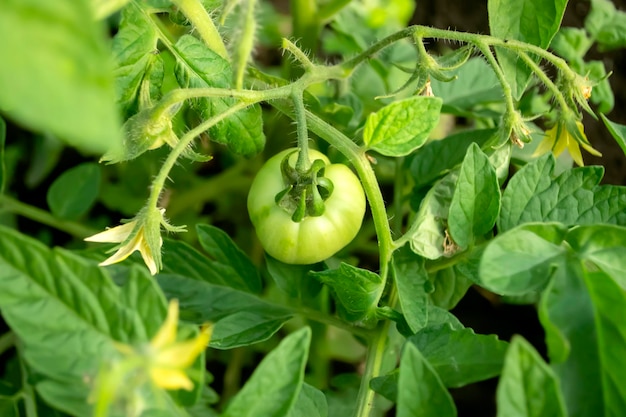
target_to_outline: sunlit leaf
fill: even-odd
[[[363,138],[367,147],[387,156],[402,156],[407,155],[424,144],[430,133],[437,125],[442,102],[439,98],[420,96],[415,96],[410,98],[394,102],[388,105],[379,111],[368,116],[364,129]]]

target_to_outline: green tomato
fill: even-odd
[[[281,163],[284,157],[292,151],[288,164],[294,167],[298,154],[293,148],[281,152],[270,158],[260,170],[252,183],[247,202],[249,215],[262,245],[266,252],[273,257],[285,263],[294,264],[312,264],[329,258],[352,241],[360,229],[364,216],[366,203],[363,188],[357,176],[344,164],[331,164],[326,156],[316,150],[309,150],[309,157],[312,161],[320,158],[325,163],[324,176],[333,182],[334,189],[331,195],[324,201],[325,209],[321,216],[308,216],[298,223],[292,220],[292,213],[276,204],[275,198],[286,186],[281,171]]]

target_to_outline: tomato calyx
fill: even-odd
[[[277,205],[292,214],[291,219],[296,223],[301,222],[306,216],[317,217],[323,215],[325,209],[325,205],[324,201],[330,197],[334,189],[332,181],[328,178],[324,177],[324,169],[326,165],[324,161],[320,159],[314,160],[308,169],[303,171],[297,169],[291,166],[289,161],[293,152],[286,155],[281,162],[281,173],[286,187],[275,196],[275,201]]]

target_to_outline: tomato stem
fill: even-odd
[[[296,169],[299,174],[303,174],[308,171],[311,165],[311,161],[309,160],[308,149],[308,133],[304,102],[303,101],[303,90],[294,90],[291,96],[294,106],[294,111],[297,128],[297,135],[299,152],[296,164]]]

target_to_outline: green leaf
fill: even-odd
[[[586,31],[582,28],[568,27],[561,27],[553,39],[550,46],[552,50],[571,64],[581,61],[582,59],[593,44],[593,40],[589,38]]]
[[[121,288],[114,284],[104,268],[62,249],[51,250],[35,240],[8,229],[0,228],[0,306],[4,318],[23,344],[25,361],[40,375],[35,386],[44,400],[73,415],[91,415],[90,406],[86,401],[90,388],[85,382],[85,378],[93,379],[102,365],[108,363],[118,355],[113,342],[132,343],[146,343],[156,332],[165,318],[166,309],[164,297],[144,270],[136,267],[130,268],[126,284]]]
[[[598,186],[605,170],[600,166],[575,168],[565,171],[555,178],[551,177],[556,163],[551,154],[546,155],[525,166],[512,177],[503,193],[502,206],[498,223],[498,230],[505,231],[524,223],[542,221],[546,222],[555,221],[570,226],[583,224],[606,223],[626,225],[626,187],[609,185]]]
[[[51,211],[57,217],[65,219],[77,219],[89,211],[95,202],[99,194],[101,178],[100,165],[93,163],[83,163],[66,171],[57,178],[52,184],[48,190],[47,197],[47,201]]]
[[[433,367],[446,386],[451,387],[458,387],[492,377],[500,372],[507,344],[493,336],[477,335],[470,329],[466,329],[453,314],[443,309],[430,305],[428,309],[428,322],[427,326],[415,334],[408,335],[407,341],[418,347],[424,356]],[[370,384],[373,390],[393,402],[397,402],[398,368],[387,374],[373,379]]]
[[[592,0],[590,12],[585,20],[585,27],[598,44],[600,50],[603,51],[614,49],[623,48],[626,44],[626,13],[616,9],[615,5],[610,0]]]
[[[113,39],[112,49],[116,65],[114,72],[115,77],[117,102],[126,119],[139,110],[137,101],[143,82],[149,83],[148,90],[160,89],[163,77],[163,71],[160,76],[151,80],[150,76],[153,72],[149,70],[155,66],[163,65],[162,59],[156,54],[158,37],[153,25],[150,24],[149,19],[136,4],[131,2],[123,11],[118,31]]]
[[[626,315],[626,289],[618,284],[612,277],[600,271],[590,271],[585,274],[585,282],[591,297],[594,310],[602,387],[606,416],[620,416],[626,409],[626,385],[624,384],[626,376],[626,358],[622,349],[626,344],[626,328],[623,320]]]
[[[568,0],[559,0],[548,2],[541,0],[488,0],[489,23],[491,35],[503,39],[511,39],[526,42],[546,49],[559,29]],[[503,48],[496,48],[498,59],[507,80],[511,87],[515,99],[519,99],[528,85],[531,75],[531,71],[515,53]]]
[[[435,95],[442,98],[444,103],[443,108],[443,112],[459,115],[468,115],[479,106],[502,101],[502,91],[497,78],[489,66],[483,59],[477,58],[473,58],[457,70],[449,74],[458,78],[450,82],[442,82],[435,79],[431,79],[431,85]]]
[[[491,240],[484,250],[479,269],[479,284],[485,288],[498,294],[516,296],[539,290],[546,286],[555,267],[562,261],[566,249],[560,245],[567,229],[562,225],[555,223],[523,225],[499,235],[495,239]]]
[[[229,89],[232,78],[232,70],[229,63],[208,48],[201,41],[190,35],[184,35],[177,42],[175,46],[175,53],[177,60],[176,76],[181,86],[195,88],[217,87]],[[259,105],[254,105],[233,115],[209,128],[210,140],[226,145],[232,152],[246,156],[255,155],[263,149],[265,141],[262,125],[261,110]],[[202,118],[206,119],[222,113],[232,106],[237,101],[227,98],[202,98],[194,101],[191,105],[200,111]]]
[[[341,263],[339,268],[320,272],[312,272],[311,275],[330,287],[338,303],[338,311],[341,316],[349,321],[359,321],[367,318],[376,308],[383,290],[382,280],[380,276],[368,270],[355,267],[345,263]]]
[[[0,116],[0,196],[4,193],[5,184],[6,180],[6,173],[4,159],[4,153],[6,134],[6,124],[4,120]]]
[[[623,319],[626,315],[626,291],[622,288],[608,275],[601,271],[584,269],[582,262],[572,256],[566,264],[556,272],[549,288],[543,294],[539,309],[541,322],[545,329],[549,355],[555,373],[559,377],[569,416],[577,417],[596,416],[618,416],[624,408],[624,377],[625,363],[620,351],[626,337],[623,327]]]
[[[309,417],[328,417],[328,406],[326,398],[323,392],[312,386],[306,383],[304,383],[296,401],[286,417],[300,417],[304,416]]]
[[[254,283],[256,278],[252,278],[251,275],[244,278],[242,274],[253,273],[248,267],[249,260],[243,261],[241,265],[232,265],[228,260],[226,264],[219,260],[209,258],[184,242],[166,239],[164,245],[163,261],[164,265],[163,272],[180,275],[217,285],[230,287],[237,290],[249,292],[251,291],[250,283]],[[240,251],[232,243],[229,250]]]
[[[108,49],[102,24],[93,21],[91,6],[89,0],[60,0],[52,2],[45,0],[8,0],[3,3],[0,19],[0,62],[4,62],[0,67],[0,110],[10,118],[34,130],[50,132],[71,145],[88,152],[103,153],[109,149],[119,147],[121,143],[119,119],[115,106],[113,80]]]
[[[438,374],[445,386],[450,387],[459,387],[497,376],[501,370],[508,344],[500,340],[494,335],[487,335],[475,334],[471,328],[455,328],[448,324],[430,324],[406,340],[417,347]]]
[[[413,220],[409,231],[408,232],[410,239],[409,241],[411,249],[416,253],[428,259],[438,259],[446,254],[446,237],[445,232],[447,228],[447,222],[449,210],[458,176],[458,170],[454,170],[435,183],[425,196]]]
[[[414,333],[420,330],[426,325],[428,318],[428,296],[427,291],[430,287],[428,274],[424,268],[423,259],[418,257],[407,248],[403,247],[396,251],[393,256],[393,261],[392,265],[400,303],[404,317],[412,332]]]
[[[567,415],[558,380],[551,368],[547,365],[533,347],[522,337],[515,335],[507,353],[504,366],[497,390],[498,417],[566,417]]]
[[[281,307],[275,306],[260,299],[253,295],[227,287],[215,285],[200,277],[185,276],[173,274],[162,273],[157,276],[158,283],[169,298],[179,299],[182,319],[199,324],[210,322],[215,323],[210,344],[212,348],[227,349],[254,344],[268,339],[278,331],[292,316],[288,311]]]
[[[262,283],[260,275],[257,269],[244,252],[238,248],[229,236],[219,228],[209,225],[199,223],[196,227],[199,242],[202,247],[214,261],[211,262],[211,267],[224,276],[229,276],[227,283],[234,288],[244,288],[248,291],[254,293],[260,293],[262,289]]]
[[[311,335],[310,328],[303,328],[287,337],[263,359],[241,390],[232,400],[221,417],[281,417],[288,415],[289,411],[296,400],[303,384],[305,366],[307,360]]]
[[[398,394],[397,417],[453,417],[457,415],[453,400],[450,394],[446,389],[432,367],[415,346],[406,343],[400,364],[398,383]]]
[[[604,115],[600,113],[600,116],[609,131],[626,156],[626,126],[611,121]]]
[[[394,102],[386,106],[376,113],[371,113],[366,120],[363,135],[363,139],[367,147],[387,156],[406,156],[424,144],[428,138],[428,136],[438,123],[442,101],[438,98],[421,96],[415,96],[410,98]]]
[[[622,288],[626,289],[626,228],[612,225],[592,225],[588,226],[581,226],[574,229],[566,235],[565,239],[572,249],[582,259],[593,262],[596,266],[612,277]]]
[[[220,349],[230,349],[249,345],[267,340],[272,336],[282,327],[284,323],[291,319],[290,315],[284,314],[280,317],[276,317],[274,311],[266,312],[257,310],[255,311],[238,311],[214,323],[210,347]]]
[[[473,142],[483,147],[496,131],[493,129],[483,129],[481,130],[472,130],[456,133],[440,140],[435,140],[427,142],[412,158],[410,162],[410,172],[416,186],[419,187],[430,184],[439,177],[453,169],[463,161],[469,147]]]
[[[449,231],[455,243],[463,249],[468,248],[476,239],[480,238],[492,229],[496,221],[500,207],[500,192],[497,175],[488,158],[480,149],[477,144],[471,144],[462,164],[449,210],[448,221]]]

